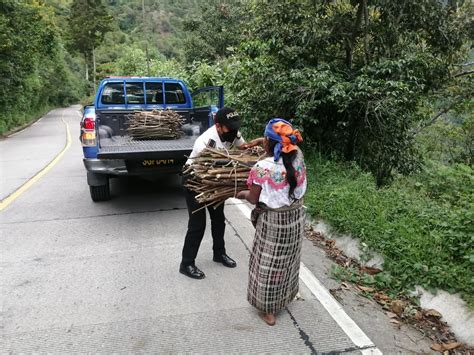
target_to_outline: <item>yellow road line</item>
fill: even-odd
[[[10,195],[4,199],[0,201],[0,212],[4,209],[14,201],[25,192],[54,166],[56,165],[71,145],[71,136],[69,126],[64,119],[64,112],[61,117],[62,122],[65,124],[67,137],[66,144],[60,153],[47,165],[35,175],[22,185]]]

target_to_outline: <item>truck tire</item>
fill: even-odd
[[[110,193],[108,179],[106,185],[93,186],[89,186],[91,199],[95,202],[106,201],[110,199]]]

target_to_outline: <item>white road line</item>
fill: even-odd
[[[322,284],[306,266],[301,262],[300,269],[300,278],[311,291],[316,298],[323,306],[340,327],[348,336],[357,347],[366,349],[361,351],[366,354],[382,354],[379,349],[376,348],[374,343],[369,338],[347,314],[342,307]]]
[[[368,337],[359,327],[347,314],[342,307],[324,286],[302,262],[300,268],[300,273],[299,277],[314,296],[322,305],[339,326],[357,347],[362,348],[360,351],[366,355],[378,355],[382,353]],[[238,199],[232,198],[230,200],[243,214],[248,219],[250,219],[251,209],[244,203]]]

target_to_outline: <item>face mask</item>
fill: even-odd
[[[220,135],[221,141],[226,142],[232,143],[235,139],[237,137],[238,131],[228,131],[230,132],[225,132]]]

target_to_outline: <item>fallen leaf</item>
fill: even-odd
[[[390,323],[396,324],[399,324],[400,322],[394,319],[392,319],[391,318]]]
[[[374,275],[379,273],[383,271],[382,270],[378,268],[366,266],[363,266],[360,270],[371,275]]]
[[[430,316],[438,318],[441,318],[442,317],[441,313],[440,313],[437,311],[433,309],[427,309],[429,310],[425,310],[424,313],[426,316]]]
[[[451,343],[444,343],[438,344],[440,343],[434,344],[431,347],[432,351],[433,350],[441,352],[447,352],[451,350],[453,350],[462,346],[464,344],[457,342],[453,342]]]
[[[442,344],[436,344],[438,343],[431,345],[430,348],[435,351],[442,352],[443,352],[444,348],[443,350]]]
[[[423,316],[422,312],[418,311],[417,310],[414,316],[414,319],[418,320],[418,321],[422,319],[423,317]]]
[[[405,308],[405,303],[402,301],[398,300],[394,300],[391,304],[391,310],[399,316],[402,314]]]
[[[374,288],[370,287],[363,286],[361,285],[357,285],[357,287],[361,290],[365,292],[374,292],[375,290]]]
[[[387,316],[390,318],[396,318],[398,317],[397,314],[396,314],[392,312],[386,312]]]
[[[341,284],[341,288],[348,289],[351,287],[345,282],[342,282]]]
[[[382,293],[379,292],[375,293],[374,297],[379,300],[385,301],[389,301],[390,299],[391,298],[387,295],[383,293]]]
[[[443,344],[442,345],[445,350],[452,350],[460,347],[464,344],[457,342],[451,342],[453,343]]]

